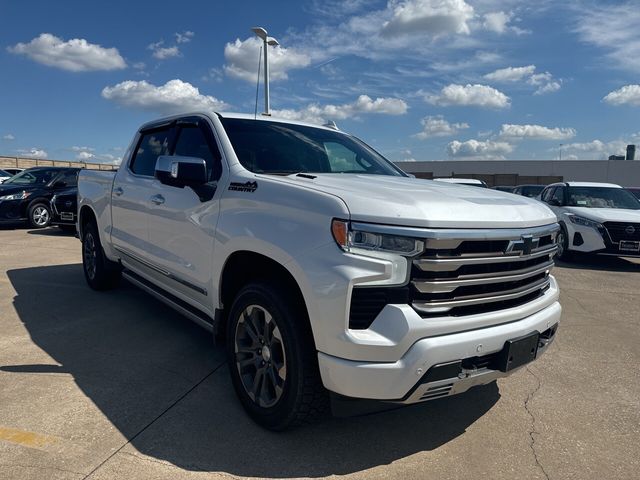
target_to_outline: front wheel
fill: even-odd
[[[291,298],[284,290],[262,283],[246,285],[238,294],[230,311],[226,333],[227,358],[233,386],[244,408],[254,421],[266,428],[273,430],[282,430],[304,423],[309,423],[323,416],[328,409],[328,394],[322,385],[317,363],[317,355],[304,309],[292,303]]]
[[[568,247],[568,235],[563,226],[560,231],[557,235],[557,244],[558,248],[556,256],[559,260],[565,261],[569,261],[571,258],[571,253]]]
[[[44,228],[50,225],[51,219],[51,210],[49,206],[45,203],[35,203],[29,207],[28,213],[28,217],[29,223],[32,228]]]

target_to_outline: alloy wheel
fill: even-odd
[[[280,331],[272,316],[264,307],[257,305],[250,305],[243,310],[236,325],[234,346],[236,365],[242,384],[246,392],[253,402],[262,408],[270,408],[277,404],[282,396],[286,379],[286,352]]]
[[[34,224],[40,227],[44,227],[49,223],[50,215],[49,211],[45,207],[41,206],[37,206],[33,211],[32,215]]]
[[[96,267],[97,257],[96,246],[95,241],[91,233],[87,233],[84,240],[83,250],[84,256],[84,266],[88,277],[93,280],[96,274]]]

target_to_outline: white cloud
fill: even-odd
[[[201,94],[198,89],[189,83],[175,78],[160,86],[156,86],[145,81],[125,81],[111,87],[107,86],[102,91],[102,96],[106,99],[127,107],[168,114],[197,110],[209,111],[216,110],[222,110],[228,107],[226,103],[212,96]]]
[[[527,65],[529,66],[517,67],[508,67],[496,70],[494,72],[484,75],[487,80],[499,82],[517,82],[522,80],[527,77],[529,77],[534,74],[536,67],[535,65]]]
[[[85,151],[81,151],[76,155],[76,159],[82,161],[86,161],[95,158],[96,155],[90,152]]]
[[[615,106],[624,105],[640,106],[640,85],[634,84],[624,86],[607,94],[603,99],[605,102]]]
[[[566,140],[575,137],[576,133],[575,129],[571,128],[551,128],[539,125],[527,125],[503,124],[499,134],[500,138],[513,139],[554,140]]]
[[[273,110],[273,116],[291,120],[301,121],[318,124],[322,124],[329,120],[339,120],[356,117],[361,114],[376,114],[401,115],[407,112],[408,106],[403,100],[394,98],[377,98],[374,100],[366,95],[360,95],[356,101],[340,105],[327,105],[311,104],[299,110],[289,109]]]
[[[537,87],[534,95],[539,95],[558,91],[561,87],[561,80],[556,80],[550,72],[535,73],[536,65],[529,65],[520,67],[508,67],[496,70],[483,76],[488,80],[499,82],[515,82],[526,81],[526,84]]]
[[[9,53],[22,54],[41,64],[75,72],[83,71],[116,70],[126,68],[126,63],[116,48],[104,48],[99,45],[89,43],[84,39],[72,39],[65,41],[49,33],[42,33],[41,35],[33,39],[28,43],[20,43],[8,48]]]
[[[178,46],[164,47],[164,41],[160,39],[160,41],[147,45],[147,49],[153,51],[152,56],[157,59],[162,60],[169,58],[178,57],[182,56]]]
[[[195,34],[191,31],[186,31],[182,33],[177,32],[175,33],[176,41],[178,44],[187,43],[191,41]]]
[[[7,141],[11,141],[15,140],[15,136],[12,134],[11,133],[4,135],[2,138]]]
[[[611,155],[624,155],[626,152],[626,145],[629,143],[639,142],[640,138],[640,134],[635,134],[624,140],[620,139],[607,142],[604,142],[598,139],[588,142],[575,143],[567,144],[562,147],[563,152],[567,152],[568,155],[563,154],[563,158],[569,159],[569,152],[573,152],[573,156],[580,159],[597,159],[602,160],[606,159]]]
[[[177,46],[173,46],[171,47],[160,47],[154,50],[152,56],[157,59],[162,60],[169,58],[182,56]]]
[[[461,159],[476,160],[501,160],[505,158],[504,155],[511,153],[513,150],[513,146],[507,142],[485,141],[480,141],[473,139],[462,142],[456,140],[449,143],[447,147],[447,152],[450,157]]]
[[[84,146],[73,146],[69,149],[72,151],[76,152],[87,151],[93,152],[95,149],[90,147]]]
[[[552,81],[540,86],[534,93],[534,95],[541,95],[549,93],[553,93],[561,89],[561,83],[558,81]]]
[[[462,0],[408,0],[403,2],[391,1],[388,6],[393,12],[391,19],[384,23],[381,32],[383,36],[401,36],[418,33],[431,35],[435,37],[450,34],[470,34],[470,29],[467,23],[474,15],[474,8]]]
[[[224,70],[230,76],[254,83],[256,82],[260,49],[262,41],[255,37],[251,37],[243,41],[239,39],[232,43],[226,43],[224,50],[225,61]],[[310,55],[298,52],[294,49],[277,46],[269,48],[270,81],[284,80],[288,78],[288,71],[293,69],[307,67],[311,61]],[[263,64],[260,68],[264,68]]]
[[[414,135],[417,138],[422,140],[434,137],[442,137],[455,135],[460,132],[460,130],[469,128],[468,123],[450,123],[440,115],[436,116],[428,116],[422,119],[421,123],[423,127],[422,131]]]
[[[514,17],[512,12],[497,11],[495,12],[490,12],[483,15],[483,19],[482,26],[484,29],[501,35],[508,32],[512,32],[518,35],[523,35],[531,32],[513,25],[509,25],[509,23]]]
[[[638,25],[640,25],[640,11],[637,2],[631,1],[618,4],[605,4],[605,2],[592,2],[587,6],[579,4],[575,7],[579,14],[579,18],[575,29],[582,41],[596,46],[604,50],[611,63],[618,68],[638,73],[640,69],[640,40],[638,34]],[[600,61],[597,67],[602,67]]]
[[[18,153],[22,156],[37,159],[44,159],[48,158],[48,154],[45,150],[38,148],[32,148],[28,150],[18,150]]]
[[[465,85],[452,84],[443,87],[440,93],[436,95],[427,95],[425,98],[426,101],[435,105],[446,106],[474,106],[486,108],[506,108],[510,106],[510,98],[503,93],[492,87],[478,84],[473,85],[469,84]]]
[[[485,14],[483,18],[483,27],[487,30],[500,34],[506,33],[507,29],[507,25],[511,18],[511,14],[501,11],[497,12],[493,12]]]

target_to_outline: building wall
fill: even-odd
[[[555,161],[547,160],[543,161],[522,160],[518,161],[442,161],[398,162],[398,166],[409,173],[422,177],[445,177],[471,175],[475,175],[480,178],[496,176],[498,184],[506,185],[510,183],[499,183],[513,179],[516,174],[520,180],[527,179],[518,183],[527,183],[535,177],[559,178],[565,181],[581,181],[610,182],[629,187],[634,186],[640,186],[640,161],[598,161],[594,160],[586,161],[571,160],[567,161]]]
[[[25,169],[37,166],[73,167],[100,170],[111,170],[118,167],[117,166],[108,164],[67,161],[57,160],[39,159],[16,157],[12,157],[0,156],[0,169],[5,168],[21,168]]]

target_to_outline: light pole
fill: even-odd
[[[563,145],[561,142],[559,145],[559,160],[562,161],[562,149]]]
[[[268,46],[275,46],[279,45],[278,41],[273,37],[269,37],[266,30],[261,27],[255,27],[251,29],[257,36],[263,40],[264,58],[264,80],[265,102],[265,108],[264,115],[270,115],[269,83],[269,74],[268,51]]]

